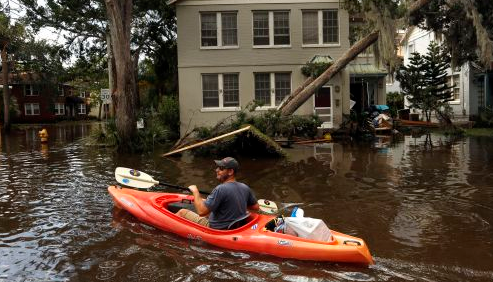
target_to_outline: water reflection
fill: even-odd
[[[114,169],[118,166],[133,167],[149,173],[159,180],[182,185],[196,184],[205,191],[217,185],[211,158],[195,158],[188,154],[172,159],[161,159],[159,149],[151,154],[135,155],[116,153],[110,150],[85,147],[80,138],[89,134],[90,125],[47,125],[50,138],[47,144],[40,144],[37,134],[41,127],[26,128],[0,137],[0,281],[171,281],[464,281],[492,281],[493,273],[490,260],[493,255],[493,149],[489,138],[450,139],[439,135],[405,136],[395,141],[385,136],[366,143],[332,143],[297,146],[289,150],[287,159],[263,159],[239,158],[241,166],[239,178],[253,188],[258,197],[275,200],[288,210],[296,204],[305,209],[305,215],[323,219],[330,227],[365,239],[376,259],[376,265],[366,269],[346,265],[286,260],[250,253],[230,251],[186,240],[143,224],[126,213],[114,209],[106,190],[107,184],[114,184]]]

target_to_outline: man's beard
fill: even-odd
[[[222,183],[226,181],[229,177],[229,175],[225,174],[227,175],[219,175],[217,178],[219,181],[220,182]]]

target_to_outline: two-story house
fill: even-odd
[[[12,117],[12,122],[31,123],[52,122],[57,120],[70,119],[83,119],[87,118],[88,110],[88,94],[84,91],[78,91],[71,85],[51,82],[46,78],[38,74],[23,73],[19,74],[13,74],[9,79],[9,83],[11,94],[15,99],[19,112],[18,116]],[[4,83],[0,77],[0,83]]]
[[[340,0],[274,0],[270,1],[260,0],[245,1],[223,0],[172,0],[167,3],[175,5],[177,17],[177,28],[180,119],[182,124],[181,133],[196,126],[210,126],[234,114],[254,99],[263,105],[257,108],[257,112],[278,107],[282,100],[306,80],[300,69],[317,55],[335,60],[349,48],[349,19],[347,11],[342,8]],[[335,76],[294,113],[300,115],[319,114],[327,127],[337,127],[342,121],[342,114],[349,114],[350,102],[350,77],[348,68]]]
[[[480,108],[485,107],[491,107],[493,99],[493,74],[485,72],[478,66],[470,61],[460,66],[448,69],[448,85],[453,86],[452,97],[452,101],[448,102],[453,111],[453,119],[456,121],[465,121],[473,119],[478,115]],[[411,27],[402,41],[404,60],[405,65],[409,64],[411,54],[415,52],[422,54],[426,54],[429,45],[433,40],[439,44],[443,42],[440,36],[430,31],[424,30],[418,27]]]

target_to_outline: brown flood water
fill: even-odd
[[[333,229],[365,239],[377,263],[367,268],[338,264],[288,260],[252,253],[231,251],[184,239],[143,224],[126,213],[115,209],[106,189],[108,185],[115,184],[114,169],[118,166],[132,167],[148,173],[161,180],[182,185],[197,184],[200,189],[208,190],[216,185],[213,160],[186,155],[171,159],[160,158],[160,151],[141,155],[120,154],[111,150],[86,147],[80,139],[90,133],[91,124],[47,126],[51,139],[47,145],[41,145],[36,135],[39,128],[16,131],[0,140],[0,281],[304,281],[493,281],[493,147],[491,138],[465,138],[454,140],[437,135],[414,138],[407,136],[393,143],[383,137],[367,143],[306,145],[287,149],[288,158],[282,160],[239,158],[241,169],[239,179],[250,185],[258,197],[274,200],[284,206],[298,205],[305,210],[305,216],[321,218]]]

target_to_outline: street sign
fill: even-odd
[[[105,104],[110,104],[112,102],[110,93],[109,89],[101,89],[101,99],[104,105]]]

